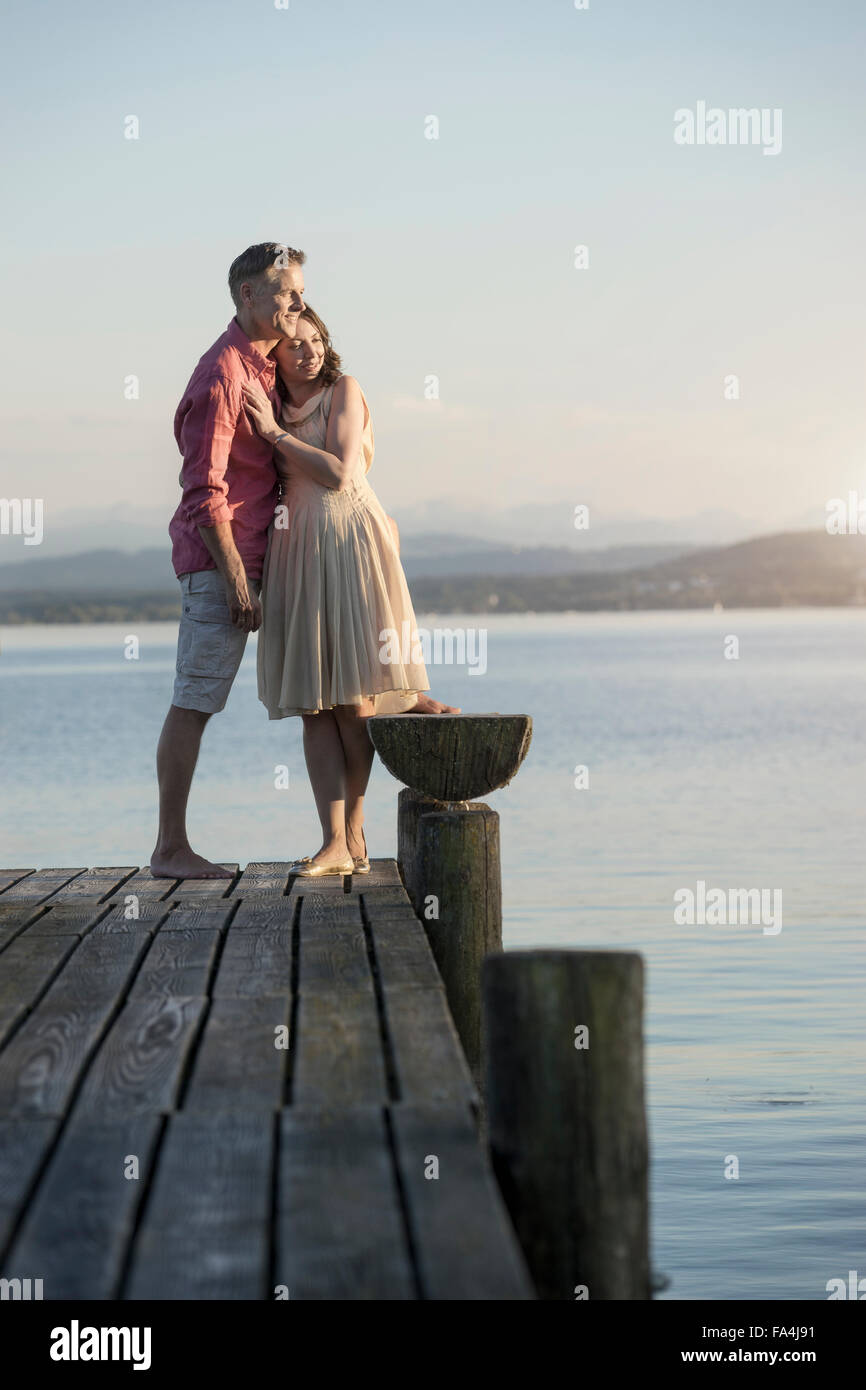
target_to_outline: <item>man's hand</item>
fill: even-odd
[[[260,628],[262,620],[262,612],[260,600],[255,594],[250,592],[245,577],[238,582],[227,583],[226,589],[232,624],[244,631],[253,632]]]
[[[244,382],[242,389],[244,406],[255,429],[266,441],[271,442],[280,435],[281,431],[275,418],[272,404],[259,382]]]
[[[261,605],[259,599],[250,589],[244,564],[235,545],[231,522],[221,522],[209,527],[198,526],[199,534],[225,583],[226,595],[232,624],[242,630],[249,632],[258,630],[262,621]]]

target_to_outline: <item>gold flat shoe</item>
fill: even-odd
[[[370,862],[368,856],[365,833],[364,836],[364,852],[362,856],[353,857],[353,872],[357,874],[369,874],[371,870]]]
[[[351,859],[342,863],[326,865],[314,864],[310,857],[305,857],[291,865],[290,873],[297,877],[314,877],[330,875],[345,875],[350,874],[355,870]]]

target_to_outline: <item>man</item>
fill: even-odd
[[[175,434],[183,459],[183,498],[168,528],[173,542],[173,563],[183,593],[173,700],[156,749],[160,807],[159,833],[150,866],[154,877],[221,878],[232,875],[191,850],[186,829],[187,804],[204,728],[212,714],[223,709],[241,662],[248,634],[261,626],[260,585],[269,527],[279,495],[271,447],[253,428],[243,404],[242,386],[257,380],[279,410],[272,351],[280,340],[294,336],[303,305],[305,253],[270,241],[247,248],[229,267],[229,288],[237,313],[225,332],[199,361],[175,415]],[[450,713],[456,711],[422,694],[412,713]]]

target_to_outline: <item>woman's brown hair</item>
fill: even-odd
[[[329,386],[338,380],[342,373],[341,357],[333,347],[329,332],[323,321],[307,302],[299,317],[311,322],[323,341],[324,356],[323,365],[315,380],[323,386]],[[278,371],[276,377],[277,388],[283,401],[288,402],[290,397]]]

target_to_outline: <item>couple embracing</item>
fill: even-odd
[[[227,330],[199,361],[177,410],[174,432],[183,458],[182,499],[169,527],[182,601],[174,694],[157,749],[161,825],[150,868],[156,877],[215,878],[229,873],[191,850],[185,825],[188,799],[205,724],[225,704],[250,632],[258,630],[258,693],[271,719],[301,716],[305,757],[322,830],[321,848],[291,866],[299,876],[369,872],[362,808],[374,754],[365,721],[372,715],[388,713],[435,714],[459,712],[430,698],[426,669],[420,659],[415,617],[400,559],[397,526],[385,513],[367,478],[373,456],[373,432],[368,404],[356,379],[344,373],[326,326],[304,299],[304,253],[274,242],[250,246],[229,268],[229,289],[237,311]],[[381,654],[385,634],[404,631],[404,621],[412,634],[411,655],[385,661]]]

